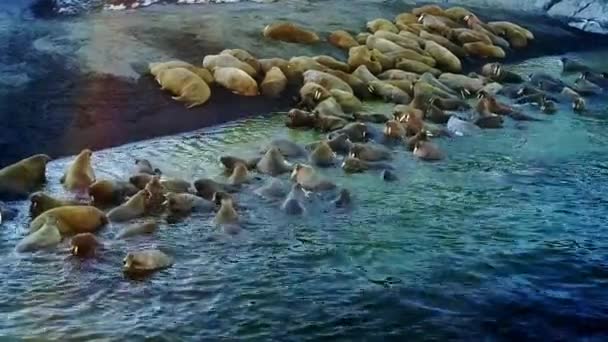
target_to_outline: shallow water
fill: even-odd
[[[400,178],[397,183],[383,183],[377,173],[346,175],[339,169],[326,169],[321,172],[354,193],[355,207],[350,211],[335,210],[327,203],[332,194],[311,196],[305,218],[288,217],[279,211],[279,203],[259,199],[250,191],[268,179],[253,182],[237,195],[243,231],[234,237],[221,233],[213,225],[211,215],[195,215],[174,224],[164,224],[154,236],[115,240],[121,225],[110,225],[100,233],[105,248],[96,260],[80,261],[68,256],[66,241],[57,250],[18,255],[13,248],[25,234],[28,222],[25,203],[12,203],[21,209],[17,221],[4,223],[0,232],[0,277],[5,285],[0,293],[0,337],[17,338],[128,340],[150,338],[162,340],[226,338],[241,339],[316,340],[322,338],[369,340],[403,337],[410,339],[518,339],[569,340],[577,338],[606,339],[608,316],[608,245],[604,228],[608,169],[605,147],[608,142],[605,102],[593,100],[594,108],[588,116],[575,115],[564,107],[554,116],[537,115],[546,121],[520,124],[510,122],[505,129],[483,131],[477,136],[435,140],[449,157],[438,163],[422,163],[400,148],[395,148],[395,164]],[[127,178],[134,158],[147,157],[170,176],[192,179],[208,176],[221,180],[219,154],[256,155],[259,145],[278,136],[304,143],[319,138],[318,133],[286,130],[279,114],[241,120],[214,128],[144,141],[94,153],[94,163],[99,178]],[[120,271],[121,261],[128,250],[157,246],[175,258],[175,266],[141,281],[125,280]],[[542,57],[513,66],[522,74],[538,70],[559,74],[558,57]],[[49,168],[49,191],[60,194],[59,178],[70,158],[53,161]],[[606,53],[574,56],[601,66]],[[377,110],[390,110],[390,106],[371,104]]]

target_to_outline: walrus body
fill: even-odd
[[[96,208],[91,206],[63,206],[46,211],[40,215],[30,223],[30,231],[34,232],[41,228],[46,223],[48,218],[57,218],[56,226],[58,227],[62,235],[70,235],[80,233],[94,233],[108,223],[108,218],[103,212]]]

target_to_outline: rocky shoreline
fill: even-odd
[[[276,101],[261,97],[247,98],[237,96],[215,87],[211,101],[201,108],[188,110],[159,91],[155,83],[144,72],[147,62],[177,57],[195,64],[206,54],[216,53],[225,48],[242,48],[252,52],[259,58],[325,54],[342,58],[344,53],[323,42],[311,47],[263,40],[260,32],[265,23],[276,20],[289,20],[314,28],[325,38],[332,29],[345,28],[358,32],[364,29],[366,17],[391,17],[412,7],[395,2],[380,6],[374,2],[350,2],[340,1],[305,3],[298,1],[285,1],[282,6],[247,2],[214,6],[152,6],[135,11],[101,12],[77,17],[47,20],[20,18],[11,23],[13,29],[0,39],[6,40],[3,64],[12,67],[3,69],[5,76],[24,80],[16,86],[5,85],[0,92],[1,118],[5,124],[0,129],[0,145],[5,152],[0,156],[0,166],[35,153],[47,153],[54,157],[74,154],[86,147],[96,150],[120,145],[139,140],[193,130],[248,116],[288,110],[294,102],[291,94]],[[528,27],[538,37],[530,47],[508,54],[507,63],[542,55],[606,47],[606,39],[570,28],[550,18],[506,12],[497,13],[478,10],[479,15],[490,20],[510,20]],[[317,14],[324,11],[332,14],[332,22]],[[478,67],[479,62],[464,61],[469,68]]]

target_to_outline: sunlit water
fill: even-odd
[[[395,338],[422,339],[532,338],[550,340],[580,337],[606,339],[608,311],[608,244],[605,231],[607,176],[606,145],[608,141],[605,101],[591,99],[592,111],[587,116],[575,115],[564,106],[555,116],[536,114],[543,122],[508,124],[505,129],[483,131],[477,136],[435,140],[447,154],[447,159],[437,163],[419,162],[401,147],[394,150],[399,182],[384,183],[377,172],[347,176],[338,168],[321,170],[341,187],[352,190],[356,204],[350,212],[330,207],[331,194],[311,196],[305,217],[288,217],[279,210],[279,203],[262,200],[251,192],[269,178],[265,177],[250,184],[237,195],[244,230],[236,236],[225,235],[212,225],[212,216],[196,214],[178,223],[168,224],[161,218],[161,230],[151,236],[118,241],[115,237],[122,225],[111,224],[99,233],[105,247],[95,260],[82,261],[69,257],[66,240],[57,250],[18,255],[13,248],[28,230],[27,202],[11,203],[21,210],[16,221],[3,223],[0,233],[0,283],[0,336],[82,340],[96,338],[114,340],[153,338],[162,340],[240,338],[300,341],[339,337],[344,340]],[[94,153],[94,163],[98,178],[127,178],[135,158],[148,158],[170,176],[191,179],[210,176],[222,181],[219,154],[256,155],[261,144],[279,136],[305,143],[321,137],[312,131],[291,131],[284,127],[280,114],[242,120],[214,128],[136,143]],[[121,261],[128,250],[156,246],[175,258],[175,266],[137,282],[122,277]],[[541,70],[559,75],[558,57],[543,57],[514,66],[521,73]],[[58,181],[70,158],[50,163],[48,191],[58,196],[62,193]],[[598,53],[582,56],[589,62],[601,65],[606,54]],[[374,109],[390,111],[390,106],[372,105]]]

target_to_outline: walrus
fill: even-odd
[[[357,158],[361,160],[368,161],[374,161],[391,160],[392,158],[391,151],[382,145],[370,143],[364,144],[358,143],[354,143],[350,150],[349,156]]]
[[[263,73],[267,73],[270,69],[274,67],[278,67],[283,73],[283,74],[287,76],[289,61],[286,60],[281,58],[268,58],[266,59],[259,59],[258,62],[263,72]]]
[[[143,173],[153,175],[160,175],[162,172],[157,168],[153,168],[153,167],[150,161],[146,159],[135,159],[135,166],[134,173],[138,174],[139,173]]]
[[[217,225],[230,224],[235,224],[239,222],[239,217],[237,212],[234,207],[234,202],[232,198],[228,193],[222,192],[216,192],[213,197],[213,202],[221,207],[218,210],[214,219],[214,223]]]
[[[357,158],[352,157],[348,157],[342,162],[341,168],[347,173],[360,173],[364,172],[368,170],[379,170],[392,169],[393,167],[389,164],[385,162],[373,162],[361,160]]]
[[[462,44],[478,42],[482,42],[489,45],[493,45],[491,38],[483,32],[478,31],[466,28],[456,29],[452,30],[452,34],[455,40]]]
[[[349,138],[347,134],[342,133],[336,135],[328,140],[324,141],[328,144],[332,151],[336,153],[343,154],[348,154],[352,145],[352,143]],[[307,145],[307,149],[313,150],[323,141],[317,141]]]
[[[578,93],[584,96],[591,96],[601,94],[604,90],[599,86],[593,83],[586,79],[580,78],[578,78],[571,87],[573,89]]]
[[[412,72],[419,74],[423,74],[427,72],[432,73],[435,77],[441,75],[441,71],[424,63],[413,60],[402,59],[395,62],[395,68],[405,71]]]
[[[326,72],[337,77],[341,79],[345,82],[353,89],[354,95],[361,99],[367,99],[371,97],[371,95],[368,90],[366,82],[351,74],[347,73],[337,70],[326,70]]]
[[[427,41],[425,45],[425,51],[429,53],[437,62],[438,67],[450,72],[462,72],[462,65],[460,59],[449,50],[446,48],[433,41]]]
[[[156,78],[161,71],[168,69],[179,68],[183,68],[188,70],[192,72],[201,78],[205,83],[210,84],[214,82],[213,76],[209,70],[205,68],[197,67],[189,63],[183,61],[177,60],[173,60],[165,62],[149,63],[149,69],[151,74]]]
[[[345,134],[348,139],[352,142],[364,142],[367,140],[368,130],[367,126],[363,123],[357,122],[353,122],[355,123],[350,123],[342,128],[334,132],[330,138],[343,134]]]
[[[470,43],[467,43],[462,46],[468,54],[476,56],[483,58],[505,58],[506,55],[503,49],[497,46],[491,45],[486,44],[481,42],[474,42]]]
[[[179,194],[168,192],[170,193],[165,194],[166,204],[167,209],[172,213],[177,214],[188,214],[192,212],[208,212],[212,211],[215,207],[214,203],[210,201],[195,195],[191,194]]]
[[[369,83],[370,91],[371,93],[376,95],[383,99],[383,101],[398,104],[407,104],[411,101],[411,97],[404,91],[397,87],[387,82],[383,81],[373,81]]]
[[[425,119],[431,122],[439,124],[443,124],[447,123],[451,115],[447,114],[442,110],[434,104],[438,101],[438,97],[432,97],[430,100],[425,112]]]
[[[0,169],[0,198],[5,199],[16,199],[27,198],[28,195],[46,182],[46,166],[51,159],[48,155],[43,154],[39,154],[24,159]]]
[[[524,36],[528,40],[535,40],[534,34],[530,31],[516,24],[510,22],[504,21],[494,21],[487,23],[493,30],[499,34],[504,35],[508,37],[514,32],[518,32]]]
[[[491,44],[507,49],[511,48],[511,44],[506,40],[498,35],[496,35],[493,27],[487,24],[482,22],[476,15],[470,15],[463,18],[467,25],[469,27],[475,31],[483,33],[489,37],[491,41]],[[525,37],[521,36],[520,39],[515,39],[513,40],[518,46],[516,47],[520,48],[525,47],[527,44]],[[511,38],[515,38],[513,35]],[[523,42],[521,41],[523,38]]]
[[[307,56],[297,56],[290,58],[287,70],[285,74],[290,82],[301,82],[303,78],[303,73],[309,70],[315,70],[324,72],[329,69],[315,60],[311,57]]]
[[[57,218],[58,222],[57,225],[62,235],[70,235],[80,233],[94,233],[108,223],[108,217],[100,210],[92,206],[62,206],[46,211],[34,219],[30,224],[30,231],[34,232],[41,228],[49,217]]]
[[[547,99],[545,98],[547,97],[542,97],[540,103],[540,108],[539,106],[540,111],[546,114],[554,114],[557,110],[557,109],[554,102]]]
[[[423,127],[424,127],[424,123],[421,118],[411,113],[409,113],[402,119],[404,120],[400,120],[404,125],[406,132],[406,136],[411,136],[415,135],[421,131],[422,131]]]
[[[347,125],[348,121],[343,117],[339,117],[331,115],[320,115],[317,110],[313,113],[314,117],[314,127],[322,132],[330,132],[341,129]]]
[[[386,123],[389,119],[385,114],[381,113],[355,112],[357,113],[353,113],[353,117],[356,121],[365,122],[377,123],[382,124]]]
[[[224,155],[219,158],[220,163],[224,166],[228,174],[232,173],[236,165],[240,164],[244,164],[248,170],[254,170],[261,157],[256,157],[248,159],[245,159],[230,155]]]
[[[278,40],[291,43],[308,44],[312,44],[317,43],[320,39],[316,33],[288,22],[277,22],[266,26],[263,31],[264,37],[275,40]]]
[[[306,155],[306,149],[299,144],[292,141],[288,139],[282,138],[278,138],[272,140],[268,143],[264,145],[260,148],[260,152],[264,154],[271,148],[275,148],[285,157],[292,158],[304,156]]]
[[[257,96],[259,93],[258,87],[256,81],[243,70],[232,67],[219,67],[214,69],[214,77],[217,83],[237,94],[245,96]]]
[[[350,72],[350,66],[346,63],[338,60],[330,56],[326,55],[319,55],[321,56],[317,56],[313,57],[314,60],[323,65],[331,69],[338,70],[345,72]]]
[[[168,191],[166,187],[160,182],[160,177],[156,176],[153,176],[148,183],[144,186],[143,190],[146,191],[145,206],[145,211],[149,213],[161,213],[164,209],[164,196]]]
[[[424,40],[425,46],[427,41],[432,41],[442,46],[448,50],[453,54],[458,57],[462,58],[468,56],[465,50],[460,46],[454,43],[450,40],[442,36],[425,31],[420,32],[420,38]],[[435,66],[434,64],[430,66]]]
[[[287,114],[285,118],[285,126],[289,128],[315,128],[317,121],[317,116],[310,112],[298,109],[291,109]]]
[[[317,106],[318,103],[332,96],[329,90],[317,83],[313,82],[306,82],[300,89],[299,93],[300,97],[300,101],[297,106],[300,108],[310,110]]]
[[[415,40],[408,37],[391,32],[382,30],[374,32],[375,37],[387,40],[392,42],[402,47],[403,48],[411,50],[421,54],[423,53],[419,43]],[[367,39],[366,42],[367,45]]]
[[[221,50],[220,55],[224,55],[226,54],[231,55],[235,57],[241,61],[246,63],[250,65],[255,71],[256,75],[257,75],[262,71],[262,67],[259,61],[252,54],[247,51],[243,49],[226,49],[222,51]]]
[[[141,223],[135,223],[125,227],[118,233],[116,237],[120,239],[128,238],[133,236],[140,235],[151,234],[158,230],[158,224],[153,220],[149,220]]]
[[[351,93],[337,89],[330,90],[331,95],[340,106],[344,112],[348,113],[352,113],[361,110],[363,106],[362,102],[354,95]]]
[[[309,156],[309,160],[311,164],[316,166],[325,167],[333,166],[336,161],[336,156],[335,152],[331,149],[330,145],[325,141],[320,141],[316,146]]]
[[[173,259],[161,251],[156,249],[146,249],[144,250],[140,250],[127,253],[127,254],[123,261],[123,266],[122,270],[125,275],[130,276],[141,276],[149,274],[153,272],[168,268],[173,265]]]
[[[401,122],[405,122],[405,120],[408,114],[409,114],[413,115],[421,120],[424,118],[424,113],[421,109],[415,108],[410,105],[407,106],[403,105],[396,105],[393,109],[393,118],[398,121]]]
[[[146,212],[148,203],[147,203],[150,198],[151,194],[148,190],[140,190],[125,203],[111,210],[108,214],[108,219],[113,222],[123,222],[131,220],[137,218],[142,217]]]
[[[482,75],[491,79],[497,82],[504,83],[514,83],[518,84],[524,82],[524,79],[518,74],[505,69],[501,63],[487,63],[482,68]]]
[[[390,21],[386,19],[380,18],[366,22],[366,26],[369,31],[373,33],[380,30],[396,33],[398,33],[399,29]]]
[[[581,113],[585,111],[586,109],[586,104],[585,100],[581,97],[577,98],[576,98],[573,103],[572,106],[574,112]]]
[[[349,54],[347,62],[353,70],[361,66],[365,66],[373,74],[377,74],[382,72],[382,65],[377,61],[373,59],[372,52],[365,46],[356,46],[349,49]]]
[[[436,145],[428,141],[418,141],[415,146],[413,151],[413,155],[419,159],[427,161],[434,161],[443,159],[443,154]]]
[[[582,63],[572,59],[565,57],[561,57],[560,60],[562,64],[562,72],[567,73],[585,72],[589,72],[593,73],[594,71],[592,68]]]
[[[438,87],[432,85],[427,82],[421,80],[415,84],[414,89],[414,96],[421,96],[424,100],[428,101],[428,99],[432,96],[443,98],[453,99],[458,98],[451,92],[447,92]]]
[[[590,81],[591,82],[603,88],[608,88],[608,73],[605,73],[597,74],[593,72],[583,72],[579,77],[579,78]]]
[[[399,14],[394,18],[394,22],[397,24],[407,25],[408,24],[417,23],[418,21],[418,17],[412,13],[410,12],[404,12]]]
[[[240,70],[246,73],[251,77],[255,77],[257,74],[256,70],[252,66],[247,63],[242,61],[236,57],[230,54],[218,54],[216,55],[208,55],[204,57],[203,62],[203,66],[215,73],[216,68],[235,68]]]
[[[40,226],[37,230],[33,231],[18,243],[16,247],[16,251],[21,253],[30,252],[42,249],[53,247],[61,243],[62,237],[59,226],[61,225],[57,217],[49,216],[45,217],[43,221],[39,222]]]
[[[89,188],[89,193],[92,198],[94,203],[99,205],[118,204],[122,203],[125,197],[130,197],[137,193],[139,189],[134,185],[129,182],[109,180],[96,180]]]
[[[405,145],[408,151],[413,151],[418,141],[427,141],[428,139],[429,133],[425,130],[419,130],[415,135],[408,137],[405,141]]]
[[[52,197],[52,196],[40,191],[30,194],[30,207],[29,209],[31,218],[36,218],[41,214],[51,209],[59,207],[72,205],[76,205],[81,204],[77,201],[73,200],[59,199]]]
[[[246,165],[242,163],[238,163],[234,168],[232,173],[227,180],[228,184],[234,185],[238,185],[249,182],[251,179]]]
[[[174,192],[180,193],[189,192],[191,188],[191,184],[185,180],[174,178],[161,178],[159,177],[159,181],[163,188],[163,192],[169,191]],[[139,189],[144,189],[149,182],[153,179],[158,176],[154,176],[147,174],[137,174],[129,178],[129,182]]]
[[[485,84],[483,80],[476,78],[472,78],[464,75],[452,73],[445,73],[440,75],[438,79],[441,83],[453,90],[459,91],[465,89],[471,93],[477,93]]]
[[[464,22],[464,18],[468,15],[472,15],[473,13],[469,10],[463,7],[452,7],[443,11],[444,15],[449,18],[457,22]]]
[[[422,25],[425,30],[428,30],[433,32],[437,32],[443,35],[448,35],[451,29],[445,22],[441,20],[437,17],[433,15],[427,14],[421,14],[418,19],[418,23]]]
[[[290,177],[291,180],[301,185],[304,189],[312,191],[322,191],[334,189],[336,185],[330,181],[319,175],[313,167],[308,165],[298,163],[294,167]]]
[[[405,71],[397,69],[391,69],[383,72],[377,76],[378,79],[386,81],[389,80],[403,80],[411,82],[416,82],[420,77],[420,75],[416,73],[410,72]]]
[[[345,91],[353,94],[352,88],[345,82],[341,79],[335,76],[321,71],[315,70],[308,70],[303,73],[304,83],[311,82],[317,83],[323,87],[328,90],[337,89]]]
[[[70,165],[61,180],[64,188],[70,191],[81,191],[86,193],[89,187],[95,180],[95,175],[91,163],[92,151],[88,149],[83,149],[76,157]]]
[[[358,67],[353,71],[352,75],[357,77],[369,85],[370,82],[378,81],[379,79],[364,65],[362,65]]]
[[[495,114],[490,111],[488,98],[482,96],[479,100],[475,108],[479,116],[475,121],[476,125],[482,128],[491,129],[495,129],[502,128],[503,120],[502,116]]]
[[[455,97],[458,95],[457,90],[455,90],[443,83],[430,73],[425,73],[420,76],[419,80],[424,82],[424,83],[428,84],[434,88],[438,89],[443,92],[446,96],[450,96]],[[445,95],[438,94],[438,95],[443,96]]]
[[[259,172],[273,176],[277,176],[283,173],[289,172],[292,168],[285,160],[279,149],[272,147],[267,151],[262,159],[258,162],[257,167]]]
[[[328,37],[328,42],[334,46],[344,50],[347,50],[355,46],[358,46],[359,44],[351,34],[343,30],[332,31]]]
[[[206,178],[202,178],[194,181],[194,186],[196,190],[196,194],[201,197],[207,200],[212,201],[214,192],[227,192],[229,193],[238,191],[238,188],[231,185],[217,182],[211,179]],[[279,152],[278,155],[282,157]]]
[[[495,26],[490,26],[496,31],[500,31],[500,36],[505,36],[508,42],[511,47],[520,49],[525,47],[528,45],[528,41],[524,33],[522,32],[511,30],[502,30]]]
[[[355,39],[359,45],[365,45],[368,37],[372,35],[371,33],[367,32],[359,32],[355,37]]]
[[[281,210],[290,215],[300,215],[304,213],[305,209],[303,203],[305,200],[306,194],[303,188],[300,184],[297,183],[292,185],[291,191],[288,194],[286,198],[281,205]]]
[[[393,139],[401,139],[405,138],[406,134],[405,128],[403,126],[399,121],[395,120],[390,120],[385,123],[385,126],[383,130],[383,131],[386,137]]]
[[[390,57],[386,54],[374,48],[371,52],[372,56],[372,59],[378,61],[380,64],[383,70],[393,69],[394,67],[395,62],[396,58],[394,57]]]
[[[324,117],[329,117],[329,116],[341,118],[348,120],[352,117],[346,114],[345,114],[342,108],[339,104],[334,97],[330,97],[320,102],[314,109],[313,112],[316,115]]]
[[[375,49],[383,53],[396,52],[405,50],[406,48],[403,47],[387,39],[381,38],[375,35],[370,35],[366,41],[366,46],[370,51]]]
[[[254,193],[259,196],[268,199],[275,199],[283,197],[286,195],[286,191],[283,185],[282,181],[276,178],[271,178],[267,183],[260,187],[254,190]]]
[[[95,256],[97,247],[101,245],[100,244],[94,235],[90,233],[80,233],[72,237],[70,244],[70,251],[72,255],[84,258],[87,258]]]
[[[263,80],[260,85],[261,90],[263,95],[273,98],[279,97],[286,88],[288,81],[286,77],[283,73],[280,68],[276,67],[272,67],[266,74]]]
[[[482,113],[486,114],[488,112],[501,115],[505,115],[510,117],[515,120],[520,121],[540,121],[540,120],[527,115],[511,107],[501,103],[497,101],[495,97],[485,93],[481,92],[478,96],[480,100],[476,108],[477,108],[478,113]]]
[[[211,91],[208,84],[194,73],[184,68],[163,69],[156,77],[156,81],[160,85],[162,90],[166,90],[174,95],[172,99],[179,102],[184,102],[187,108],[191,108],[197,106],[205,104],[209,99],[211,95]]]
[[[386,80],[384,82],[396,87],[405,92],[410,98],[414,95],[413,88],[414,86],[412,82],[405,80]]]

